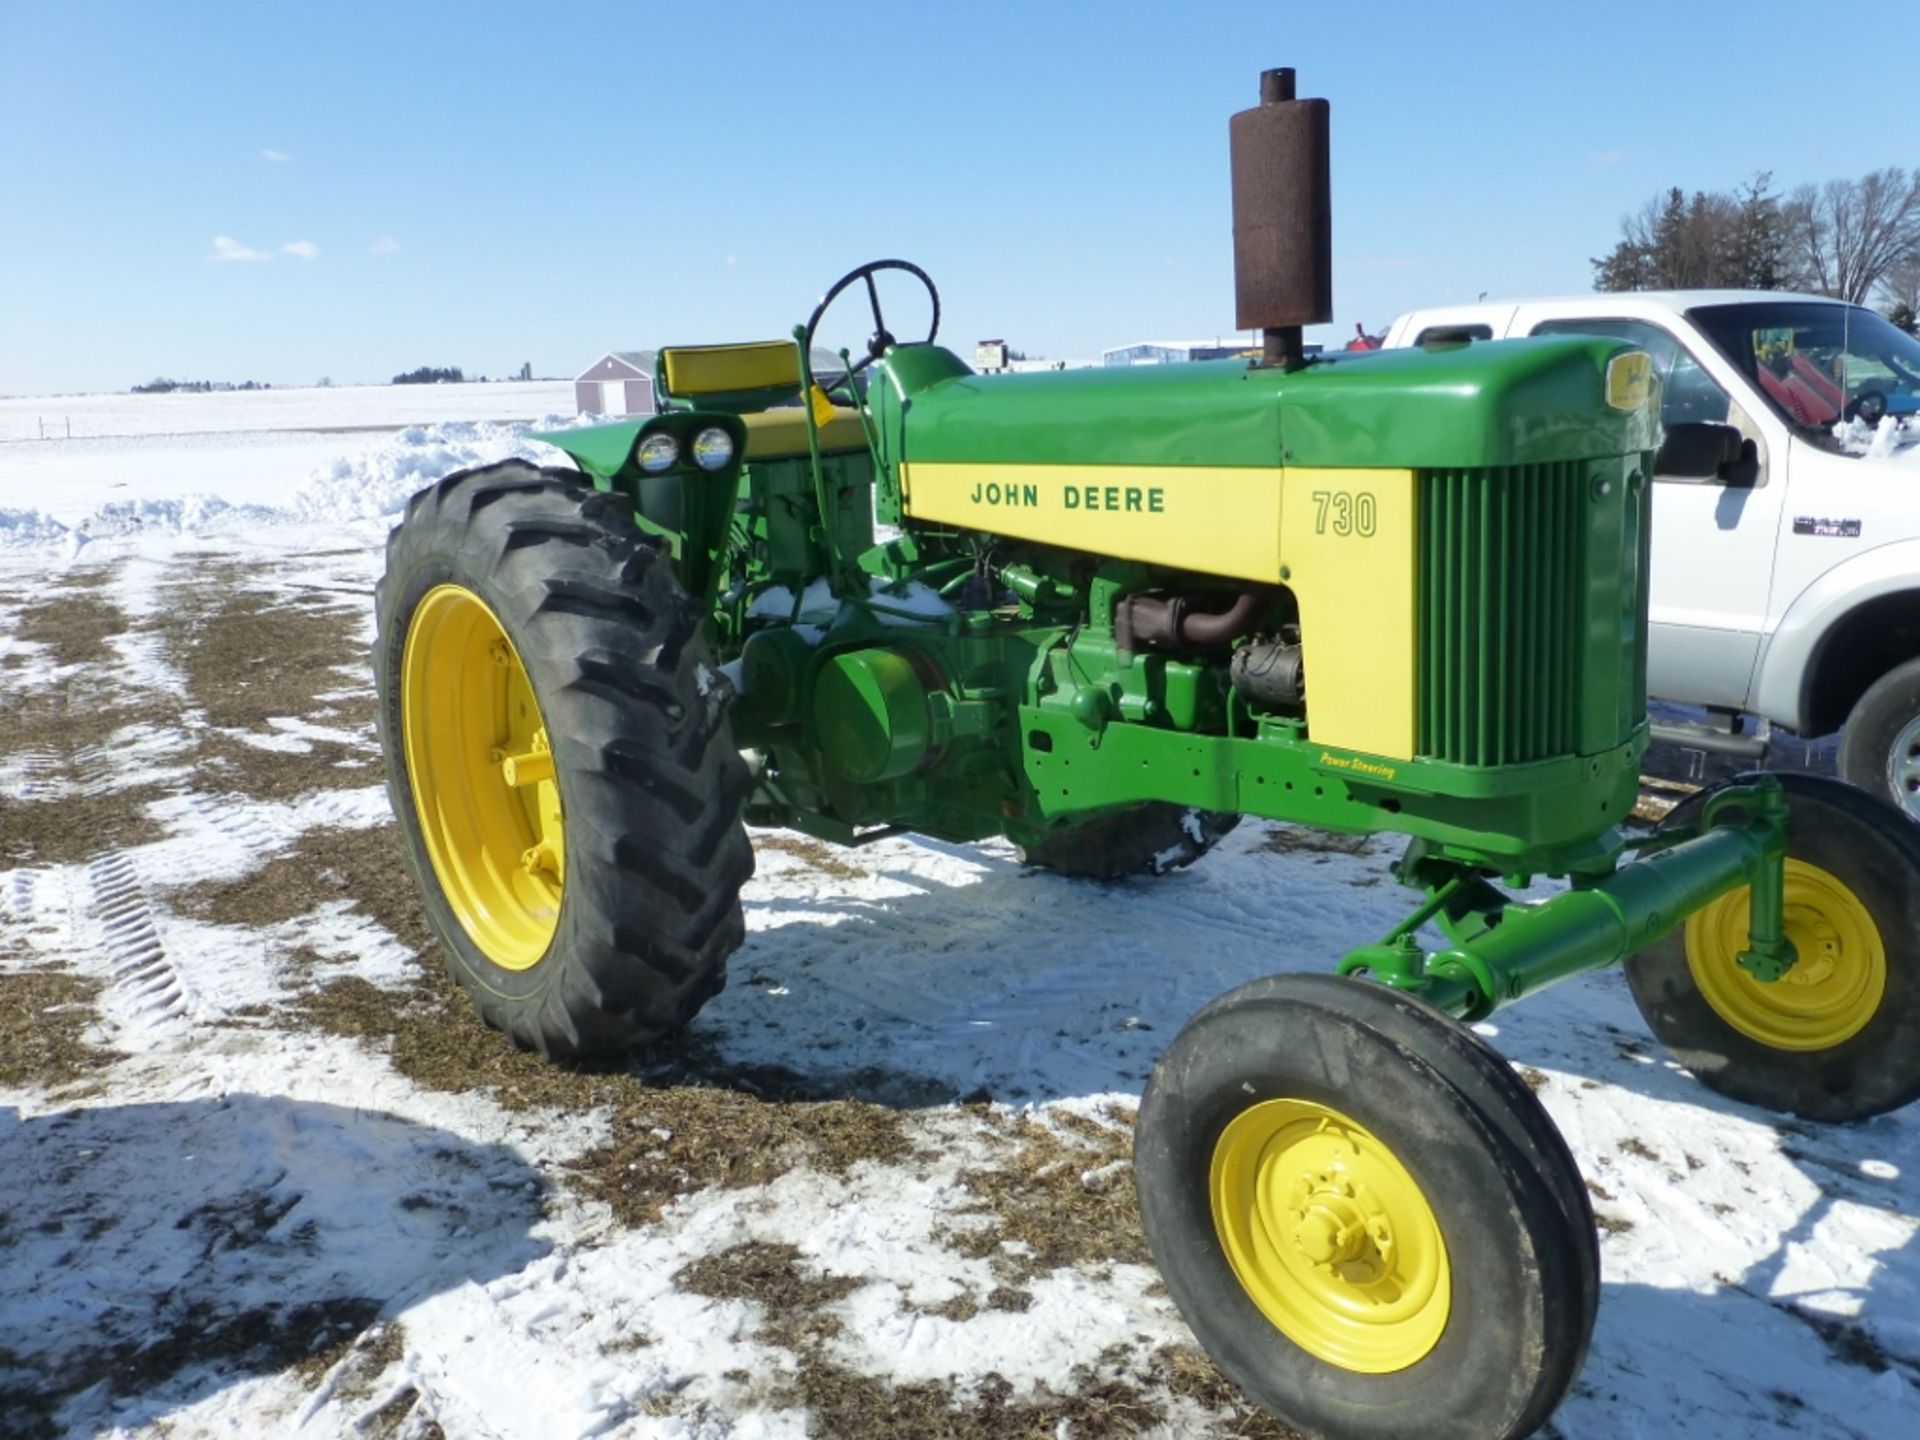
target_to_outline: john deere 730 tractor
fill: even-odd
[[[1649,481],[1660,445],[1720,446],[1715,426],[1661,437],[1648,357],[1615,339],[1564,337],[1303,360],[1299,327],[1330,319],[1327,109],[1275,70],[1231,128],[1239,324],[1264,336],[1257,359],[984,377],[936,342],[939,297],[921,269],[877,260],[840,279],[787,340],[662,349],[656,415],[551,435],[578,468],[508,463],[453,475],[415,496],[391,539],[379,599],[378,679],[393,806],[449,966],[489,1022],[554,1058],[616,1054],[682,1027],[721,986],[752,861],[746,822],[793,827],[849,846],[906,829],[950,841],[1010,836],[1030,864],[1102,878],[1192,862],[1243,815],[1409,838],[1397,875],[1421,897],[1397,927],[1357,941],[1331,974],[1278,974],[1220,997],[1190,1021],[1153,1073],[1139,1115],[1135,1178],[1148,1238],[1174,1300],[1219,1366],[1260,1403],[1307,1432],[1344,1437],[1512,1437],[1541,1425],[1579,1372],[1599,1296],[1594,1223],[1575,1162],[1527,1086],[1465,1023],[1554,981],[1621,961],[1650,1027],[1704,1083],[1735,1099],[1837,1122],[1891,1110],[1920,1096],[1920,829],[1836,781],[1750,775],[1689,800],[1653,833],[1626,830],[1644,750]],[[866,353],[816,372],[816,333],[842,298],[872,309]],[[924,285],[934,321],[923,338],[889,333],[876,275]],[[1566,882],[1544,901],[1509,898],[1539,876]]]

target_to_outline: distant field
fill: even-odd
[[[0,397],[0,442],[176,435],[254,431],[326,431],[363,428],[391,428],[450,421],[536,420],[552,414],[573,413],[573,387],[567,380],[449,385],[366,386],[147,395],[124,394]]]

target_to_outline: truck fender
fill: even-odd
[[[1864,604],[1904,592],[1920,593],[1920,538],[1897,541],[1851,557],[1824,573],[1795,599],[1771,634],[1765,637],[1756,669],[1752,708],[1755,714],[1807,733],[1813,700],[1812,685],[1827,645],[1848,615]]]

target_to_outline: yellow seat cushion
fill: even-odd
[[[740,416],[747,429],[745,456],[746,460],[782,458],[809,454],[805,410],[797,406],[750,413]],[[866,448],[866,435],[858,412],[848,407],[834,406],[832,417],[820,429],[820,447],[823,452]]]
[[[726,345],[667,347],[659,355],[668,394],[686,397],[757,390],[801,384],[798,352],[792,341],[773,341]]]

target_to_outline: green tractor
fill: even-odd
[[[938,294],[920,268],[882,259],[840,278],[789,340],[661,350],[657,415],[550,435],[578,469],[505,463],[450,476],[415,496],[391,539],[378,597],[377,679],[392,801],[432,925],[485,1020],[552,1058],[617,1055],[681,1028],[722,985],[753,857],[745,824],[788,826],[849,846],[908,830],[955,842],[1009,836],[1028,863],[1095,878],[1193,862],[1242,815],[1409,838],[1396,874],[1422,897],[1399,925],[1341,958],[1335,974],[1284,974],[1239,987],[1195,1015],[1158,1064],[1140,1107],[1134,1171],[1147,1237],[1175,1302],[1226,1375],[1302,1431],[1345,1437],[1520,1437],[1546,1421],[1581,1369],[1599,1292],[1595,1226],[1579,1170],[1538,1101],[1469,1024],[1549,983],[1620,961],[1651,1029],[1702,1082],[1733,1098],[1830,1122],[1876,1115],[1920,1096],[1920,830],[1847,786],[1799,776],[1746,776],[1689,800],[1652,833],[1627,830],[1647,734],[1644,687],[1650,493],[1659,412],[1646,355],[1613,339],[1566,337],[1303,359],[1299,327],[1330,319],[1327,109],[1275,70],[1231,126],[1239,324],[1264,336],[1258,358],[1171,366],[982,377],[937,342]],[[873,311],[866,353],[816,373],[816,335],[847,292]],[[926,288],[934,323],[918,340],[889,333],[875,277],[893,270]],[[1548,900],[1510,897],[1539,876],[1565,881]]]

